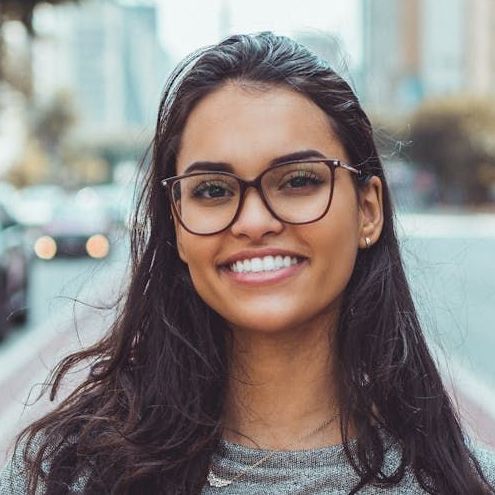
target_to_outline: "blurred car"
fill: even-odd
[[[37,230],[37,234],[33,240],[33,247],[36,257],[43,260],[51,260],[57,257],[89,257],[97,259],[105,258],[109,255],[111,247],[112,223],[110,218],[95,198],[76,196],[55,209],[50,221]]]
[[[131,217],[136,205],[136,195],[134,187],[132,184],[125,185],[117,183],[108,183],[94,186],[91,189],[95,192],[112,219],[114,225],[118,228],[128,228],[130,223]]]
[[[8,182],[0,181],[0,201],[9,214],[13,215],[14,210],[14,206],[16,205],[18,201],[17,199],[19,194],[17,189],[13,185]]]
[[[26,247],[23,227],[17,222],[2,203],[0,203],[0,339],[4,337],[11,323],[23,323],[27,318],[27,299],[29,268],[29,255]]]
[[[65,191],[59,186],[54,184],[42,184],[30,186],[20,190],[16,201],[12,206],[13,211],[17,220],[23,225],[29,228],[38,227],[50,222],[55,210],[60,207],[65,203],[67,195]]]

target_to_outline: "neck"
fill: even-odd
[[[328,325],[315,325],[311,327],[275,335],[270,335],[237,329],[233,331],[233,351],[224,420],[225,425],[224,436],[227,440],[247,445],[280,450],[295,450],[320,447],[341,442],[339,420],[330,421],[338,412],[335,374]]]

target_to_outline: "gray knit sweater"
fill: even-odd
[[[241,473],[246,473],[231,485],[217,488],[206,485],[201,495],[279,495],[283,494],[298,495],[347,495],[358,482],[359,478],[346,458],[342,444],[320,449],[291,452],[281,452],[254,468],[249,468],[267,455],[268,451],[250,448],[222,441],[219,452],[213,457],[211,472],[223,479],[231,480]],[[367,486],[357,493],[364,495],[406,494],[410,495],[425,494],[409,470],[400,483],[393,488],[385,489],[374,486]],[[495,487],[495,452],[479,448],[474,450],[487,479]],[[400,451],[391,445],[387,451],[384,473],[392,473],[400,463]]]
[[[247,473],[229,486],[217,488],[206,485],[202,491],[203,495],[347,495],[359,479],[347,460],[341,445],[332,446],[321,449],[278,453],[255,468],[249,468],[266,455],[267,451],[250,448],[222,441],[219,450],[213,459],[212,470],[216,475],[226,479],[232,479],[242,472]],[[11,459],[0,475],[0,495],[25,495],[26,491],[25,477],[20,459]],[[367,486],[358,492],[364,495],[405,494],[409,495],[424,494],[411,473],[407,472],[399,485],[387,490],[374,486]],[[475,453],[488,480],[495,488],[495,452],[476,448]],[[393,471],[400,461],[400,455],[397,449],[392,447],[387,450],[385,469],[385,473]],[[83,493],[82,482],[72,486],[70,493],[74,495]],[[40,488],[39,495],[43,495],[44,489]]]

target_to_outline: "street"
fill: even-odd
[[[6,451],[18,431],[54,406],[44,397],[32,407],[24,407],[34,402],[50,372],[59,360],[71,352],[87,346],[98,339],[111,323],[114,313],[111,304],[116,298],[125,280],[124,274],[127,266],[127,251],[124,239],[118,239],[114,251],[109,258],[100,261],[87,258],[75,259],[57,259],[49,262],[34,260],[32,267],[30,285],[30,309],[29,324],[24,328],[16,328],[0,346],[0,392],[2,399],[0,403],[0,466],[3,462]],[[73,374],[63,390],[69,391],[78,378],[77,374]]]
[[[447,386],[451,390],[455,402],[459,403],[466,426],[479,439],[495,448],[495,333],[493,329],[495,313],[495,217],[471,217],[405,216],[400,218],[398,228],[407,271],[423,324]],[[126,279],[127,249],[122,238],[112,256],[103,262],[86,259],[37,261],[33,264],[30,291],[30,322],[25,328],[15,329],[0,347],[0,465],[16,433],[25,425],[53,407],[45,397],[34,406],[25,408],[24,403],[32,404],[49,372],[61,357],[98,339],[111,323],[114,313],[112,309],[96,309],[111,305]],[[64,389],[68,391],[78,378],[76,373]]]

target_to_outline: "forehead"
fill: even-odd
[[[201,100],[188,117],[182,136],[177,162],[177,173],[181,174],[190,163],[201,160],[227,162],[240,172],[246,169],[251,169],[256,172],[273,159],[294,152],[309,149],[316,149],[328,157],[348,161],[343,146],[333,130],[328,115],[307,97],[287,87],[274,86],[270,87],[258,87],[232,82],[221,87]]]

